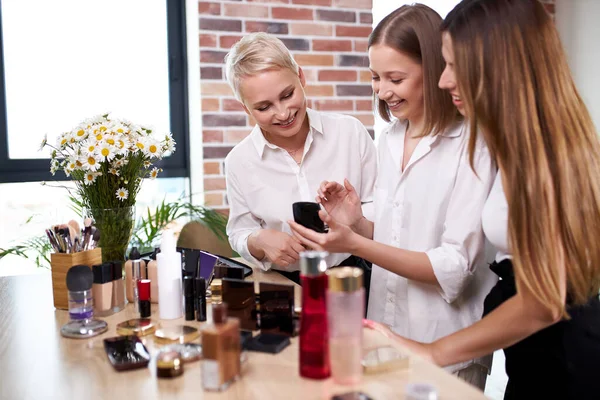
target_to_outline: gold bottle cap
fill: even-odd
[[[333,268],[327,271],[329,290],[335,292],[352,292],[358,290],[363,287],[363,272],[360,268],[354,267],[339,267],[337,268]]]
[[[187,343],[195,340],[200,337],[200,332],[196,328],[184,325],[177,326],[166,327],[159,329],[154,333],[155,337],[155,343],[165,345],[163,344],[182,343]]]
[[[150,319],[146,318],[139,319],[132,319],[122,322],[118,324],[116,329],[118,335],[125,336],[134,335],[139,337],[151,334],[155,332],[158,327],[160,327],[160,324]]]
[[[167,351],[165,352],[159,352],[156,359],[157,376],[162,377],[167,377],[169,378],[181,375],[184,371],[183,366],[184,364],[181,355],[176,351]]]

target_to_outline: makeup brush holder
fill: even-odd
[[[54,306],[54,308],[68,310],[68,290],[66,284],[66,278],[67,272],[72,266],[79,265],[86,265],[91,268],[94,265],[102,263],[102,253],[101,248],[93,248],[95,249],[74,253],[51,253],[51,270]]]

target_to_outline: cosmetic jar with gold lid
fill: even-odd
[[[160,324],[148,318],[141,318],[139,319],[132,319],[122,322],[118,324],[116,329],[118,335],[125,336],[134,335],[139,337],[149,335],[155,332],[158,327],[159,329]]]
[[[210,291],[211,295],[210,297],[211,303],[221,303],[222,301],[222,280],[216,278],[211,281],[210,287]]]
[[[172,326],[166,327],[159,329],[154,332],[154,339],[156,344],[163,345],[171,344],[176,343],[188,343],[193,341],[199,338],[200,334],[199,330],[193,327],[188,326],[184,325],[180,325],[176,326]]]
[[[182,358],[179,352],[175,351],[167,351],[165,352],[159,352],[156,359],[157,377],[167,378],[171,378],[179,376],[183,374],[184,370],[184,363]]]
[[[339,267],[330,269],[327,273],[329,278],[328,287],[329,291],[338,292],[353,292],[357,291],[363,287],[363,272],[361,269],[353,267]]]

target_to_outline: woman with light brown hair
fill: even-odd
[[[538,0],[464,0],[448,15],[443,24],[443,54],[447,65],[439,85],[451,93],[454,103],[469,121],[471,133],[470,143],[471,153],[479,132],[501,170],[484,209],[482,221],[486,236],[500,250],[492,269],[502,278],[486,298],[485,318],[470,327],[429,344],[397,338],[441,366],[480,356],[501,348],[505,349],[508,381],[505,399],[596,399],[600,396],[600,259],[600,141],[589,114],[576,89],[553,21]],[[382,325],[369,324],[375,328],[390,333]]]

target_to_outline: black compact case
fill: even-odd
[[[259,285],[259,309],[260,311],[259,326],[262,333],[272,333],[293,336],[294,332],[293,314],[294,310],[294,286],[261,282]]]
[[[112,365],[117,371],[121,371],[147,367],[150,360],[150,356],[146,348],[138,336],[119,336],[110,338],[104,339],[104,347],[109,360]]]
[[[256,296],[253,281],[245,281],[238,279],[222,278],[222,301],[228,305],[228,314],[232,317],[240,319],[240,328],[244,330],[257,330]]]
[[[320,209],[320,205],[318,203],[308,202],[297,202],[292,204],[293,211],[294,221],[299,224],[305,227],[313,230],[320,233],[325,233],[326,231],[325,224],[320,218],[318,213]]]

